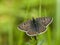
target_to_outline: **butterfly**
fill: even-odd
[[[53,19],[50,17],[41,17],[34,19],[33,17],[32,20],[28,20],[28,21],[21,23],[23,24],[18,25],[18,29],[20,29],[22,31],[27,32],[25,33],[29,36],[35,36],[43,33],[46,32],[46,29],[48,25],[52,23]]]

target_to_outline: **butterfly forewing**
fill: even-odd
[[[40,18],[35,19],[41,24],[45,26],[46,26],[50,23],[52,22],[52,18],[48,17],[44,17]]]
[[[30,25],[31,21],[30,20],[26,22],[19,25],[18,28],[24,31],[26,31],[30,30]]]

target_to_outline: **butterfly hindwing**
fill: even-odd
[[[38,34],[39,34],[46,31],[46,27],[42,25],[39,27]]]
[[[30,30],[27,32],[26,33],[27,35],[32,36],[36,36],[38,33],[36,31]]]

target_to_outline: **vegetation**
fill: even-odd
[[[60,4],[59,6],[60,2],[59,0],[0,0],[0,45],[60,45],[59,41],[60,43]],[[29,20],[30,18],[31,20],[33,16],[35,18],[40,17],[44,17],[42,16],[47,17],[48,16],[53,18],[53,20],[52,24],[47,27],[47,31],[44,33],[40,35],[37,35],[35,40],[35,37],[32,37],[25,34],[27,33],[18,30],[17,27],[17,26],[23,22]]]

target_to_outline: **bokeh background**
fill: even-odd
[[[0,0],[0,45],[60,45],[60,0]],[[39,35],[35,38],[38,38],[36,39],[33,37],[31,37],[25,34],[26,33],[18,30],[20,29],[17,29],[17,26],[25,21],[30,20],[28,19],[32,19],[33,16],[35,18],[40,17],[44,17],[42,16],[47,17],[48,16],[53,18],[53,20],[52,24],[47,27],[47,31],[43,34]]]

